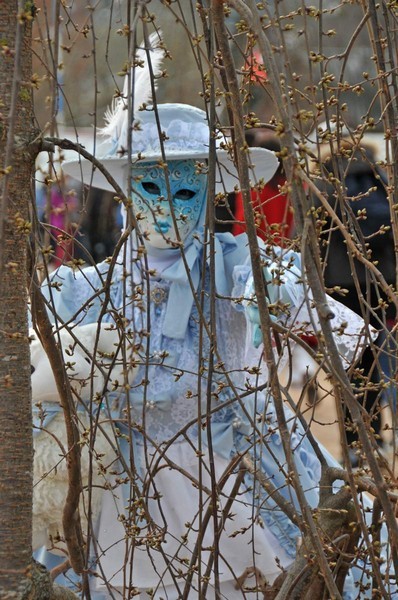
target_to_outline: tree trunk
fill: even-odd
[[[0,596],[1,600],[30,597],[33,578],[31,539],[32,507],[32,463],[33,459],[30,384],[30,362],[28,338],[26,281],[27,275],[27,243],[29,232],[29,196],[32,179],[33,160],[27,150],[33,131],[32,93],[29,84],[31,76],[31,64],[30,39],[32,8],[30,1],[23,4],[25,14],[18,11],[17,0],[3,0],[0,4],[0,100],[1,104],[0,137],[0,183],[1,187],[0,224],[0,413],[1,434],[0,455]]]
[[[33,453],[31,403],[30,360],[27,311],[27,254],[30,231],[30,197],[33,180],[35,154],[30,148],[37,133],[33,125],[33,104],[31,80],[31,24],[35,14],[34,3],[29,0],[1,0],[0,7],[0,219],[0,476],[0,600],[69,600],[76,597],[71,591],[52,584],[50,575],[45,568],[32,560],[32,489]]]

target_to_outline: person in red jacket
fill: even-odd
[[[283,190],[286,180],[281,163],[273,178],[262,189],[253,189],[251,193],[253,206],[255,210],[257,227],[257,234],[267,243],[284,246],[287,240],[291,238],[293,233],[293,213],[288,196]],[[273,133],[267,130],[258,128],[250,130],[246,133],[246,140],[249,146],[258,146],[275,151],[280,151],[279,141]],[[244,215],[242,194],[238,192],[235,197],[235,206],[234,210],[235,222],[232,227],[232,234],[237,235],[246,230]]]

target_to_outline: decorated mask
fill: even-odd
[[[163,167],[153,163],[134,169],[132,177],[132,198],[136,215],[139,219],[140,226],[149,246],[161,249],[173,248],[173,242],[181,241],[185,242],[190,235],[198,226],[205,202],[207,190],[207,177],[205,173],[200,173],[194,159],[184,160],[168,161],[167,175]],[[173,212],[178,230],[179,238],[173,220]],[[167,178],[170,191],[170,197],[168,193]]]

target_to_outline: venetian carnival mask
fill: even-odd
[[[177,160],[168,162],[167,171],[170,195],[168,193],[165,169],[158,165],[151,163],[141,167],[134,168],[132,176],[132,198],[135,212],[138,217],[141,230],[147,240],[148,245],[160,249],[170,249],[178,239],[185,242],[198,225],[206,197],[207,189],[207,177],[205,173],[199,173],[195,160]],[[173,221],[173,212],[175,217],[176,227]],[[176,226],[179,234],[177,237]]]

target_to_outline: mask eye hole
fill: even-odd
[[[158,185],[152,182],[146,181],[144,181],[140,183],[145,191],[145,192],[158,197],[161,195],[160,188]]]
[[[36,370],[34,366],[32,364],[31,367],[31,374],[32,376],[35,371]]]
[[[196,194],[197,193],[192,190],[188,189],[180,189],[174,194],[174,198],[178,200],[187,201],[193,198]]]

